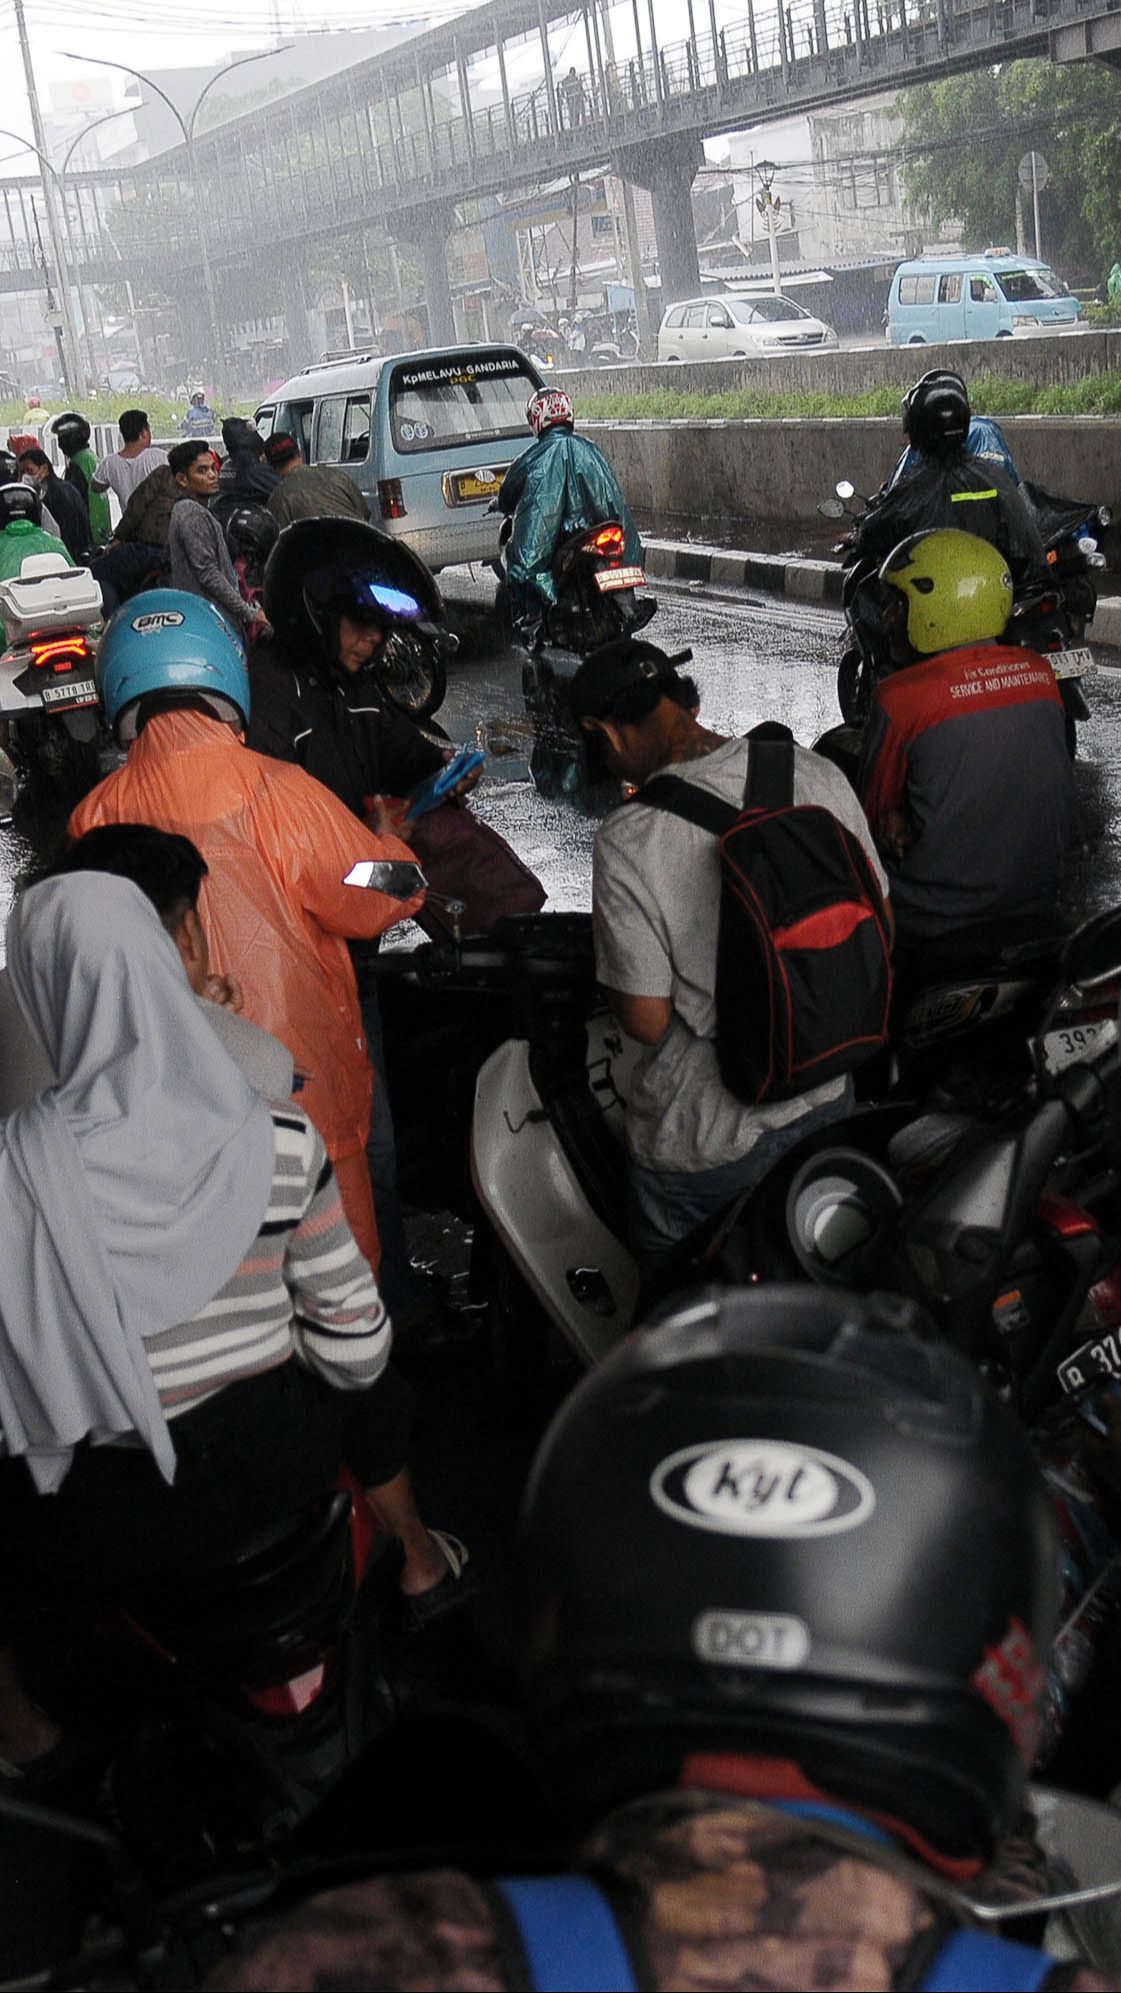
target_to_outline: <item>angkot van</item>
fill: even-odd
[[[1082,318],[1082,306],[1047,263],[1001,250],[972,256],[923,258],[900,263],[894,274],[888,296],[886,334],[889,344],[900,345],[1019,336],[1072,329]]]
[[[288,381],[255,411],[261,436],[287,431],[293,435],[306,462],[344,469],[365,495],[373,524],[404,541],[434,570],[457,563],[497,561],[499,521],[488,509],[510,464],[534,441],[525,417],[526,401],[542,380],[532,361],[512,346],[478,345],[378,357],[350,357],[309,367]]]

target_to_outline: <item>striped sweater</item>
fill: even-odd
[[[337,1389],[367,1389],[380,1375],[389,1357],[391,1326],[372,1274],[351,1234],[323,1143],[308,1118],[297,1107],[272,1107],[276,1152],[269,1206],[257,1238],[234,1275],[193,1320],[144,1338],[165,1415],[172,1420],[224,1386],[280,1365],[294,1355]]]

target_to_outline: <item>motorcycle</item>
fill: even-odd
[[[6,645],[0,658],[0,716],[14,763],[28,772],[40,774],[69,789],[87,789],[98,779],[102,704],[97,684],[96,655],[103,613],[100,591],[89,570],[72,566],[46,552],[25,558],[20,574],[0,583],[0,612]]]
[[[1098,543],[1111,521],[1110,509],[1057,498],[1039,486],[1024,487],[1037,514],[1047,556],[1049,584],[1020,590],[1001,641],[1035,650],[1051,661],[1064,707],[1068,748],[1073,759],[1077,748],[1077,724],[1090,716],[1081,682],[1097,669],[1084,638],[1098,601],[1093,572],[1106,564]],[[850,529],[834,549],[845,558],[841,605],[849,628],[837,673],[837,698],[845,725],[862,727],[867,718],[876,682],[894,668],[887,648],[874,569],[861,561],[853,545],[854,531]],[[850,480],[840,480],[834,499],[821,501],[817,511],[828,519],[863,516],[849,511],[850,502],[858,496]]]
[[[624,562],[626,535],[621,522],[610,519],[577,531],[561,541],[552,558],[552,572],[557,598],[540,619],[527,618],[519,630],[532,653],[549,646],[583,657],[594,649],[645,628],[657,612],[658,603],[652,596],[637,600],[637,592],[647,588],[645,569]],[[500,548],[505,549],[513,528],[513,517],[506,518],[500,531]]]

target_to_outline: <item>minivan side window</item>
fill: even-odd
[[[260,408],[256,413],[255,420],[258,433],[262,441],[266,441],[271,435],[275,426],[276,411],[274,406]]]
[[[685,306],[677,306],[667,313],[665,324],[666,329],[676,329],[682,326],[685,318]]]
[[[314,403],[310,401],[278,406],[274,423],[274,433],[291,433],[298,445],[305,462],[311,462],[311,434]]]
[[[928,305],[934,302],[936,280],[933,274],[920,276],[906,276],[900,279],[898,301],[901,306]]]
[[[722,329],[730,329],[733,322],[730,316],[723,306],[711,305],[707,308],[708,316],[708,324],[711,328]]]
[[[960,273],[942,275],[939,284],[939,302],[954,304],[960,301],[962,292],[962,277]]]
[[[688,329],[699,329],[704,327],[706,322],[706,308],[702,305],[689,307],[686,315],[685,324]]]
[[[974,302],[996,302],[996,297],[995,287],[990,279],[984,275],[973,275],[970,279],[970,299]]]
[[[342,397],[329,397],[320,402],[315,432],[315,458],[316,462],[333,464],[342,461],[342,444],[345,403]]]
[[[371,422],[371,398],[368,393],[349,396],[347,400],[343,431],[341,461],[348,464],[365,462],[369,454]]]

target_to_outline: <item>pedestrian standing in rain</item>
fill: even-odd
[[[221,525],[208,508],[218,488],[218,467],[214,454],[201,438],[176,444],[169,455],[168,466],[182,494],[172,510],[168,534],[172,587],[205,597],[226,615],[243,636],[269,634],[269,626],[260,607],[244,601]]]
[[[587,106],[585,85],[574,65],[560,84],[560,93],[566,119],[570,129],[576,129],[584,122]]]

